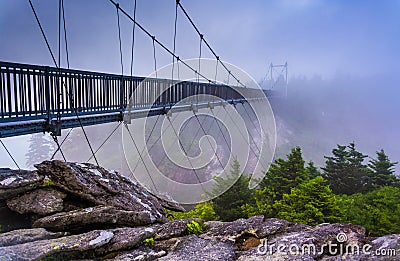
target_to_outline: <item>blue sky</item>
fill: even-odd
[[[337,1],[308,0],[252,1],[213,1],[209,0],[195,1],[180,1],[221,58],[238,66],[257,79],[261,79],[266,71],[269,63],[281,63],[288,60],[292,76],[300,75],[330,77],[338,73],[343,73],[360,76],[375,74],[391,74],[400,72],[397,61],[400,56],[400,19],[398,15],[400,10],[400,1],[372,1],[367,0]],[[113,72],[120,72],[115,8],[107,0],[93,1],[65,0],[65,5],[71,65],[75,68]],[[29,6],[28,1],[16,0],[3,0],[0,4],[0,60],[41,64],[52,64]],[[175,0],[137,0],[137,20],[171,49],[172,43]],[[178,23],[177,53],[184,58],[198,57],[199,40],[183,14],[179,11]],[[32,0],[54,51],[57,52],[57,1],[42,1]],[[151,41],[138,31],[137,36],[135,65],[137,74],[148,75],[153,67]],[[121,16],[125,67],[129,68],[131,35],[131,23]],[[157,53],[159,65],[165,65],[172,59],[159,49]],[[122,7],[132,14],[133,1],[120,1]],[[203,47],[203,56],[211,56],[205,52]]]
[[[336,92],[343,92],[348,88],[354,88],[354,92],[346,92],[346,95],[354,95],[359,101],[358,108],[368,108],[373,117],[381,119],[378,124],[367,121],[371,114],[352,112],[358,118],[366,118],[358,126],[358,131],[343,139],[333,138],[334,142],[343,143],[360,140],[361,144],[374,143],[366,150],[370,153],[383,147],[389,151],[394,160],[400,161],[400,142],[397,136],[400,125],[399,119],[400,105],[397,98],[400,94],[399,82],[400,68],[400,0],[339,0],[335,1],[321,0],[254,0],[250,1],[226,0],[181,0],[182,4],[220,57],[245,71],[258,81],[263,78],[271,62],[277,64],[289,62],[289,78],[322,79],[328,81],[335,79],[327,84],[321,81],[321,88],[336,88],[330,83],[343,83]],[[121,72],[118,39],[116,8],[107,0],[64,0],[65,7],[71,68],[116,73]],[[45,65],[53,65],[27,0],[0,0],[0,61],[4,61]],[[137,21],[172,50],[175,0],[137,0]],[[46,1],[32,0],[53,50],[57,55],[58,23],[58,0]],[[177,54],[184,59],[199,57],[199,38],[180,10],[178,11]],[[134,74],[146,76],[154,69],[152,41],[137,29],[136,38]],[[129,74],[132,24],[121,14],[121,20],[125,73]],[[171,62],[172,58],[157,47],[157,66],[164,66]],[[120,0],[120,4],[128,13],[133,13],[133,0]],[[6,139],[6,143],[15,148],[22,145],[25,138]],[[16,151],[18,160],[23,161],[24,148]],[[203,45],[202,57],[212,57]],[[62,66],[66,67],[64,51],[62,57]],[[0,149],[0,159],[7,156]],[[341,106],[341,100],[331,101]],[[310,99],[317,99],[321,96],[312,97],[310,88]]]

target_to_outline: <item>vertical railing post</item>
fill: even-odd
[[[125,94],[125,91],[124,80],[123,76],[121,76],[120,87],[120,109],[122,113],[124,111],[125,97],[124,98]]]
[[[50,90],[50,78],[49,67],[45,67],[44,69],[45,85],[45,105],[47,117],[46,122],[48,127],[51,123],[51,109]]]

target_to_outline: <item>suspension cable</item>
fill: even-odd
[[[131,78],[133,75],[134,56],[134,52],[135,38],[135,29],[136,25],[137,24],[133,23],[132,35],[132,39],[131,56],[130,74]],[[134,6],[133,15],[133,19],[136,20],[136,9],[137,5],[136,0],[134,0]]]
[[[139,149],[128,126],[125,122],[124,124],[125,128],[126,128],[133,143],[145,168],[148,175],[153,185],[155,190],[158,191],[152,176],[149,171],[142,156],[139,151]]]
[[[180,57],[173,53],[173,51],[168,48],[153,35],[148,31],[139,23],[134,19],[123,9],[113,0],[109,0],[109,2],[116,6],[126,17],[134,23],[135,23],[137,27],[145,33],[146,35],[154,40],[154,43],[156,43],[163,49],[171,55],[173,56],[188,68],[192,71],[196,73],[196,71],[194,68],[184,61],[177,59]],[[201,74],[199,74],[200,77],[207,81],[210,81],[205,75]]]
[[[31,1],[32,0],[29,0],[29,3],[36,19],[36,20],[41,32],[47,46],[48,50],[49,51],[53,61],[57,68],[58,68],[58,66],[55,58],[48,41],[43,29],[34,7]]]
[[[224,132],[223,132],[219,122],[215,116],[215,115],[212,109],[210,109],[213,116],[214,120],[216,123],[220,132],[221,133],[226,144],[228,148],[230,153],[231,153],[231,146],[228,142],[225,136]],[[226,118],[227,114],[226,112],[224,118],[222,122],[224,122]]]
[[[197,114],[195,113],[194,115],[198,122],[202,131],[203,131],[204,135],[206,135],[206,138],[210,146],[212,147],[211,141],[210,140],[206,132],[199,119],[198,118]],[[214,154],[216,157],[222,169],[223,172],[224,168],[224,167],[217,153],[217,146],[215,150],[214,149]]]
[[[250,137],[251,140],[257,149],[258,150],[258,154],[255,152],[251,145],[247,140],[236,123],[232,118],[228,111],[224,108],[226,112],[238,130],[242,137],[247,143],[249,146],[249,147],[255,156],[260,155],[261,158],[261,151],[257,145],[257,144],[254,139],[251,133],[249,131],[248,133]],[[264,169],[267,169],[261,161],[260,162],[260,163]]]
[[[203,35],[193,21],[180,2],[181,1],[177,1],[178,5],[187,18],[188,20],[191,24],[200,37]],[[214,50],[212,48],[206,39],[203,39],[204,42],[213,55],[217,58],[218,56]],[[221,65],[229,72],[229,70],[225,64],[221,61],[220,60]],[[237,79],[233,74],[232,77],[237,81],[238,81],[238,77]],[[247,88],[244,84],[241,83],[242,87]]]
[[[53,53],[49,44],[47,40],[47,38],[41,25],[38,17],[34,7],[31,1],[32,0],[29,0],[30,5],[35,17],[42,34],[43,37],[46,43],[48,49],[51,55],[53,61],[57,69],[59,67],[54,57]],[[92,154],[93,154],[95,153],[94,152],[84,128],[77,111],[73,104],[71,89],[70,92],[67,91],[67,95],[69,96],[70,104],[71,107],[74,111],[81,128],[84,134],[86,140],[90,149]],[[66,32],[65,27],[65,17],[63,13],[64,23],[64,29],[65,41],[67,42]],[[94,154],[94,157],[95,160],[97,165],[99,166],[97,159]],[[61,151],[61,147],[57,148]],[[69,65],[69,59],[68,61],[68,67]],[[65,82],[62,83],[65,85]],[[67,50],[67,54],[68,56],[68,52]]]
[[[117,17],[118,33],[119,45],[120,59],[121,71],[121,75],[122,77],[124,73],[123,60],[122,45],[121,34],[120,24],[119,9],[119,4],[117,4],[116,13],[117,11]]]
[[[72,132],[73,128],[70,128],[69,131],[66,136],[63,140],[60,145],[53,154],[50,160],[53,160],[56,154],[61,148],[64,143],[70,134]]]
[[[118,124],[107,137],[103,142],[97,149],[94,153],[95,155],[103,146],[111,137],[119,127],[122,123],[122,121],[118,123]],[[93,157],[93,155],[91,155],[91,157],[85,162],[89,162]]]
[[[153,126],[147,139],[146,140],[146,144],[148,143],[152,135],[152,134],[154,131],[160,117],[160,113],[158,116],[157,114],[157,118]],[[134,173],[139,164],[140,159],[137,160],[139,161],[137,161],[135,166],[132,172]],[[142,156],[145,150],[145,147],[143,147],[141,152],[140,153],[141,157]],[[149,152],[150,150],[153,147],[150,147]],[[161,138],[161,135],[160,136]]]
[[[57,150],[59,150],[65,162],[67,162],[66,159],[66,158],[62,150],[58,141],[58,139],[56,135],[52,134],[51,135],[52,137],[57,146]]]
[[[159,161],[157,165],[156,163],[157,169],[160,165],[164,160],[167,156],[167,155],[165,152]],[[184,127],[183,125],[181,133],[182,132],[183,132],[187,126],[188,125],[188,121],[186,121]],[[161,139],[163,132],[158,139],[157,139],[155,143],[154,142],[152,147],[151,145],[150,151],[151,150],[153,146],[157,143],[159,139]],[[183,146],[179,138],[178,140],[179,145],[182,149]],[[166,151],[170,150],[174,144],[174,142],[172,142],[170,148],[166,149]],[[172,124],[169,124],[165,129],[165,131],[170,127],[172,127]],[[194,136],[195,138],[198,134],[199,130],[198,130],[196,135]],[[172,123],[176,118],[175,118],[170,122]],[[194,142],[193,140],[192,143]]]
[[[197,179],[204,193],[206,193],[206,191],[198,175],[196,170],[193,165],[190,159],[190,158],[183,147],[182,148],[184,153]],[[172,123],[169,117],[167,117],[168,120],[178,140],[180,141],[179,136],[176,131],[172,124]]]
[[[154,63],[155,78],[157,79],[158,78],[157,73],[157,67],[156,52],[155,39],[156,41],[155,36],[152,36],[153,53]]]
[[[70,66],[69,59],[68,44],[67,37],[66,24],[65,19],[64,4],[64,0],[61,0],[62,4],[62,11],[63,23],[64,33],[65,49],[66,53],[67,67],[69,70]]]
[[[177,27],[178,9],[178,2],[179,0],[176,1],[175,9],[175,13],[174,28],[173,46],[172,64],[172,83],[174,79],[174,73],[175,59],[176,45],[177,31]],[[179,62],[179,61],[180,60],[176,61]]]
[[[21,169],[16,161],[10,152],[7,148],[6,146],[0,138],[0,142],[10,157],[19,170],[21,170]]]

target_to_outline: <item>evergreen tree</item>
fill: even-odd
[[[216,214],[214,210],[214,205],[212,201],[208,201],[210,202],[202,202],[196,205],[194,209],[187,212],[174,212],[173,215],[173,219],[181,219],[196,218],[200,218],[204,220],[205,221],[219,220],[220,219]]]
[[[263,180],[260,184],[260,188],[262,189],[266,188],[274,190],[275,199],[278,200],[282,198],[283,194],[290,193],[291,188],[295,187],[305,180],[309,178],[307,170],[304,166],[305,162],[303,159],[301,149],[300,147],[294,147],[291,151],[287,156],[287,160],[279,158],[272,164],[269,170],[266,174]]]
[[[215,177],[217,183],[216,187],[211,194],[219,193],[218,191],[224,190],[234,183],[227,191],[213,200],[214,208],[216,214],[220,217],[222,221],[231,221],[235,220],[239,218],[244,218],[248,216],[243,212],[242,207],[247,203],[253,204],[254,202],[253,191],[249,189],[249,185],[250,177],[247,175],[241,175],[240,170],[240,163],[236,160],[232,163],[232,168],[227,178]]]
[[[328,182],[332,190],[336,194],[347,194],[349,195],[354,193],[366,191],[370,186],[370,180],[369,182],[370,172],[367,165],[362,163],[367,156],[356,150],[353,142],[348,146],[337,145],[337,148],[332,150],[333,156],[329,157],[325,156],[326,160],[326,166],[322,170],[324,171],[323,176]]]
[[[46,160],[50,160],[52,154],[55,150],[56,146],[54,142],[48,138],[47,138],[45,134],[39,133],[37,134],[32,134],[29,140],[29,148],[27,153],[25,154],[26,158],[26,164],[28,168],[32,168],[34,164],[36,164],[41,163],[41,162]]]
[[[321,176],[321,174],[317,167],[316,168],[313,161],[309,161],[307,165],[306,170],[310,179],[317,178],[315,177]]]
[[[303,159],[301,149],[299,146],[291,150],[291,153],[287,155],[287,160],[279,158],[273,163],[260,184],[258,189],[256,189],[254,193],[255,197],[255,204],[247,204],[243,207],[244,211],[249,217],[255,215],[264,215],[268,217],[272,217],[276,214],[273,209],[272,206],[275,201],[282,199],[283,195],[290,193],[291,189],[299,185],[304,181],[309,179],[310,171],[314,172],[315,170],[311,168],[307,169],[304,166],[305,162]]]
[[[297,187],[292,189],[289,194],[285,194],[281,200],[274,203],[274,208],[277,214],[277,217],[280,218],[295,222],[313,225],[325,222],[338,222],[343,214],[338,205],[338,200],[329,187],[326,181],[320,176],[313,179],[305,181]]]
[[[388,186],[398,185],[398,180],[394,174],[394,166],[399,162],[391,162],[388,157],[385,153],[383,149],[381,150],[376,152],[377,156],[377,159],[371,159],[368,165],[372,171],[371,179],[371,183],[373,187]]]
[[[340,202],[341,207],[344,211],[345,216],[343,221],[364,226],[367,229],[368,233],[374,236],[381,236],[389,234],[396,234],[400,233],[400,206],[399,202],[400,194],[400,188],[396,187],[384,186],[364,194],[358,193],[349,196],[345,195],[341,195],[342,199]]]

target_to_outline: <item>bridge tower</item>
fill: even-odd
[[[283,64],[276,64],[270,63],[268,70],[266,74],[260,83],[260,85],[262,88],[267,90],[271,92],[274,97],[278,96],[278,97],[282,96],[286,98],[287,97],[288,89],[288,63],[286,62]]]

